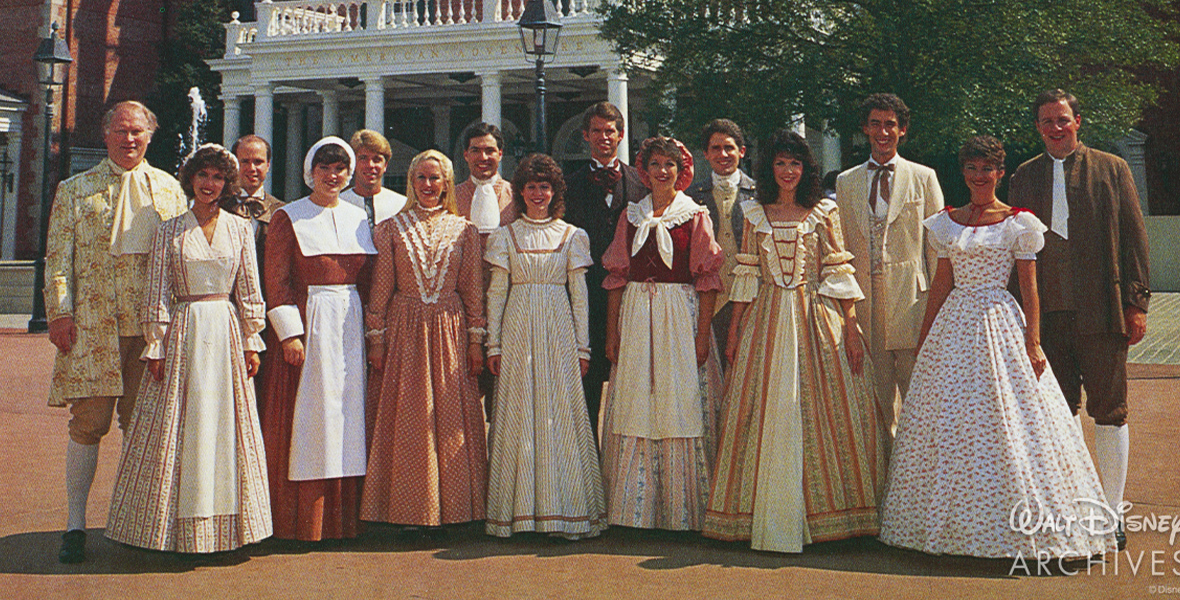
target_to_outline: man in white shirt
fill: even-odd
[[[354,133],[349,143],[356,156],[356,165],[353,187],[341,193],[340,198],[365,210],[371,228],[401,211],[407,200],[406,196],[383,187],[382,183],[392,154],[391,146],[384,136],[373,130],[363,129]]]
[[[934,170],[898,156],[897,149],[910,123],[910,110],[896,95],[879,93],[868,96],[860,107],[862,129],[870,143],[871,159],[840,174],[836,184],[836,200],[841,216],[847,250],[854,255],[852,263],[857,281],[866,297],[857,303],[857,315],[868,331],[868,351],[874,367],[879,417],[887,430],[894,431],[901,398],[907,393],[929,287],[938,260],[921,222],[944,207],[943,195]]]
[[[728,293],[732,286],[736,257],[741,248],[744,219],[741,202],[754,199],[755,182],[739,168],[740,160],[747,154],[743,133],[738,125],[729,119],[714,119],[703,128],[701,140],[712,172],[708,178],[691,186],[685,193],[698,203],[708,208],[714,229],[714,235],[723,251],[725,259],[721,272],[726,288],[717,296],[713,325],[720,347],[724,348],[729,329],[731,309],[728,299]]]
[[[479,123],[467,129],[463,134],[464,142],[463,156],[468,166],[470,175],[469,179],[456,186],[456,198],[459,214],[474,223],[485,241],[488,235],[497,228],[512,223],[518,216],[512,201],[511,184],[500,176],[499,168],[503,155],[504,140],[500,129],[493,124]]]

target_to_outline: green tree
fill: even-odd
[[[915,114],[908,136],[907,154],[941,163],[970,135],[987,132],[1026,152],[1038,144],[1028,105],[1038,91],[1058,86],[1083,99],[1084,133],[1089,140],[1108,140],[1123,134],[1157,98],[1157,85],[1135,76],[1135,67],[1175,68],[1180,56],[1169,34],[1176,22],[1156,17],[1173,12],[1173,3],[1162,0],[866,0],[855,2],[832,0],[624,0],[600,5],[604,35],[633,66],[654,72],[654,91],[666,101],[654,103],[648,118],[673,133],[692,137],[709,118],[732,117],[758,137],[787,124],[794,115],[806,115],[809,126],[835,130],[847,138],[859,131],[855,107],[866,94],[887,90],[904,98]]]
[[[188,94],[191,87],[198,87],[207,106],[208,121],[205,126],[205,140],[216,140],[220,138],[222,115],[222,103],[219,98],[220,76],[209,68],[204,60],[223,57],[225,47],[225,32],[223,24],[230,20],[231,0],[184,0],[171,5],[176,13],[169,16],[169,31],[165,39],[159,46],[159,64],[153,89],[145,103],[158,115],[159,127],[148,150],[150,163],[166,170],[175,170],[181,160],[181,135],[187,136],[190,127],[192,116]]]

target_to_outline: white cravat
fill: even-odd
[[[472,200],[470,220],[475,224],[480,233],[489,233],[500,227],[500,211],[498,199],[494,184],[500,179],[499,173],[484,181],[472,176],[471,180],[476,185]]]
[[[738,189],[741,181],[741,171],[736,170],[731,174],[727,176],[718,175],[715,171],[711,174],[713,183],[715,187],[719,187],[728,192]]]
[[[1066,190],[1064,166],[1064,160],[1051,157],[1054,163],[1053,172],[1053,185],[1052,196],[1053,200],[1051,224],[1051,230],[1059,235],[1064,239],[1068,239],[1068,222],[1069,214]]]
[[[659,254],[663,263],[671,270],[674,260],[674,248],[669,229],[684,223],[697,213],[706,210],[682,192],[678,192],[676,196],[660,217],[654,216],[651,195],[646,197],[638,203],[628,205],[627,220],[636,227],[631,250],[631,256],[638,254],[645,244],[651,232],[655,233]]]
[[[150,251],[155,231],[162,221],[153,206],[147,172],[149,167],[146,161],[141,161],[137,166],[129,170],[125,170],[112,162],[111,166],[114,172],[120,175],[120,186],[114,200],[114,216],[112,224],[110,253],[116,256],[124,254],[145,254]]]

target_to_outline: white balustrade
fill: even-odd
[[[233,20],[226,24],[226,58],[242,55],[240,45],[271,37],[284,37],[332,33],[346,33],[362,30],[377,30],[428,27],[446,27],[487,22],[516,22],[522,15],[528,0],[482,0],[482,11],[477,11],[476,0],[263,0],[256,4],[257,23],[240,23],[237,11],[232,14]],[[602,0],[556,0],[555,5],[563,18],[589,16]]]

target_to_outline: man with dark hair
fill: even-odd
[[[501,130],[495,125],[481,122],[466,129],[463,134],[464,144],[463,157],[467,164],[470,175],[468,179],[454,188],[459,214],[475,224],[485,245],[489,235],[498,228],[510,224],[519,217],[513,198],[511,184],[498,173],[503,154],[504,140]],[[485,409],[490,419],[494,411],[493,402],[496,377],[487,369],[483,369],[478,378],[479,388],[485,400]],[[491,279],[491,264],[481,260],[483,284],[485,295]]]
[[[717,295],[713,323],[714,334],[718,337],[719,347],[724,348],[728,332],[732,307],[728,301],[728,293],[733,284],[733,270],[736,264],[736,257],[741,248],[744,219],[741,203],[754,198],[755,181],[740,169],[739,162],[747,154],[744,137],[739,125],[728,119],[714,119],[703,128],[701,139],[706,158],[711,168],[710,176],[702,181],[691,186],[686,193],[698,203],[708,208],[713,225],[715,238],[721,247],[725,258],[721,271],[725,289]],[[722,350],[720,359],[725,360],[725,355]]]
[[[86,507],[97,464],[100,440],[109,430],[114,413],[121,429],[127,430],[144,368],[139,356],[145,348],[143,329],[149,254],[156,229],[164,221],[184,213],[188,205],[180,184],[168,174],[149,165],[144,157],[156,127],[156,116],[140,102],[129,101],[116,104],[103,117],[103,135],[108,154],[96,167],[59,183],[50,216],[46,246],[44,299],[50,339],[57,351],[49,400],[50,406],[68,406],[71,415],[66,456],[67,527],[58,559],[65,564],[85,561]]]
[[[1074,414],[1078,414],[1083,386],[1086,392],[1086,411],[1095,421],[1095,448],[1101,481],[1110,506],[1117,511],[1123,499],[1129,452],[1126,364],[1128,346],[1140,342],[1146,333],[1146,314],[1150,299],[1148,245],[1136,187],[1126,160],[1088,147],[1077,139],[1081,121],[1078,99],[1059,89],[1040,93],[1033,106],[1034,121],[1045,145],[1045,152],[1019,166],[1010,182],[1009,204],[1029,209],[1049,227],[1043,249],[1038,253],[1036,270],[1041,312],[1041,343],[1051,367]],[[1117,533],[1120,551],[1125,548],[1126,541],[1121,525]]]
[[[868,96],[860,106],[862,129],[869,141],[871,156],[869,160],[840,174],[836,183],[836,201],[841,214],[847,250],[854,255],[851,263],[865,299],[857,302],[858,319],[868,329],[868,350],[874,369],[879,418],[886,433],[893,434],[901,399],[907,392],[926,304],[929,283],[933,278],[937,260],[922,221],[943,208],[944,200],[935,172],[930,168],[907,160],[898,155],[897,150],[910,122],[910,110],[896,95],[879,93]]]
[[[238,197],[225,200],[222,208],[241,217],[251,220],[256,234],[256,249],[261,278],[261,269],[264,263],[263,252],[265,247],[266,229],[272,214],[285,203],[273,195],[265,191],[264,186],[271,164],[272,153],[270,144],[260,136],[249,134],[236,140],[231,149],[239,163],[239,179],[240,189]]]
[[[602,265],[602,256],[613,239],[618,221],[629,203],[641,201],[648,192],[635,168],[624,163],[616,153],[625,133],[622,115],[618,108],[608,102],[598,102],[583,112],[583,137],[590,147],[591,163],[567,176],[566,221],[587,231],[594,263],[587,272],[588,299],[591,349],[590,368],[583,381],[591,426],[597,434],[599,410],[603,385],[609,378],[611,365],[605,354],[607,311],[607,293],[601,286],[608,273]]]

